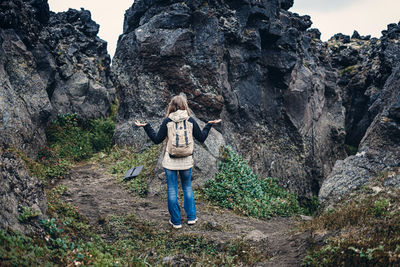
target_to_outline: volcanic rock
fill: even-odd
[[[265,0],[261,1],[160,1],[138,0],[125,12],[124,33],[120,36],[112,68],[115,77],[120,108],[118,114],[115,137],[115,143],[136,147],[139,151],[150,143],[143,130],[132,127],[135,118],[159,126],[171,96],[184,92],[187,96],[189,105],[201,121],[222,117],[223,124],[217,129],[226,144],[230,145],[248,160],[251,166],[262,176],[279,177],[280,184],[305,197],[310,197],[312,193],[317,193],[323,178],[329,174],[336,159],[344,158],[344,109],[341,104],[340,91],[336,84],[337,75],[330,65],[326,44],[319,40],[318,32],[314,30],[306,31],[312,24],[309,16],[300,16],[287,11],[294,1]],[[206,166],[198,170],[200,176],[211,178]]]

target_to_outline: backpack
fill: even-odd
[[[178,158],[185,157],[189,156],[193,154],[194,146],[194,142],[192,132],[193,124],[188,122],[188,118],[181,121],[176,122],[172,121],[167,124],[168,132],[167,151],[171,158]]]

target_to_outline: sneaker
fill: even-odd
[[[173,227],[173,228],[177,229],[182,228],[182,225],[181,224],[177,225],[174,225],[170,219],[169,221],[169,225],[170,223]]]
[[[193,220],[188,220],[188,222],[186,222],[190,225],[193,225],[197,222],[198,218],[197,218]]]

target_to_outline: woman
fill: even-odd
[[[197,222],[196,209],[191,182],[191,170],[194,164],[192,155],[182,156],[176,156],[172,154],[172,149],[170,143],[167,143],[167,148],[162,163],[166,175],[167,185],[168,208],[171,218],[169,222],[173,227],[178,229],[182,227],[180,209],[177,196],[177,175],[179,171],[182,187],[184,195],[184,208],[188,219],[187,224],[192,225]],[[172,98],[167,109],[166,117],[162,122],[157,135],[149,124],[136,121],[136,125],[144,128],[147,134],[155,144],[159,144],[170,135],[171,137],[171,131],[178,130],[178,123],[184,121],[184,131],[192,134],[193,137],[201,143],[205,141],[207,137],[212,125],[221,122],[221,119],[217,120],[209,121],[201,131],[195,120],[191,117],[185,96],[179,95]],[[175,142],[178,146],[178,135]],[[185,136],[187,145],[189,139]]]

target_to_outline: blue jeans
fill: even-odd
[[[181,225],[181,218],[180,207],[178,201],[177,175],[179,171],[181,180],[182,188],[184,196],[184,207],[186,214],[188,220],[196,220],[196,209],[193,192],[191,184],[191,168],[186,170],[170,170],[164,168],[166,176],[167,185],[168,208],[171,218],[171,222],[175,225]]]

